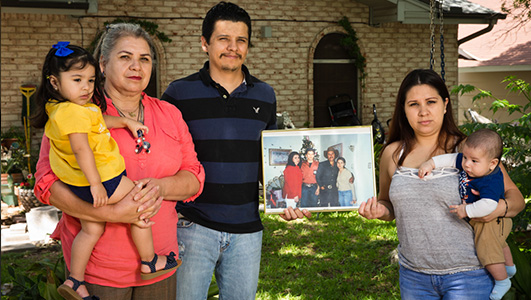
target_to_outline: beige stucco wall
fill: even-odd
[[[347,16],[358,34],[360,47],[367,60],[367,76],[365,88],[361,93],[361,122],[368,125],[372,119],[372,104],[376,102],[380,120],[385,121],[391,117],[396,93],[403,76],[412,69],[429,67],[429,25],[405,25],[397,23],[384,24],[379,27],[368,26],[369,8],[352,0],[289,0],[258,0],[251,3],[243,1],[235,1],[248,11],[253,21],[252,48],[247,58],[247,64],[252,74],[272,85],[276,92],[279,111],[288,111],[294,120],[296,126],[301,127],[307,121],[313,121],[313,97],[312,62],[314,49],[323,35],[330,32],[343,31],[336,23],[343,16]],[[216,1],[98,0],[98,14],[75,17],[67,15],[1,13],[1,126],[3,130],[14,124],[19,125],[22,97],[18,89],[20,85],[29,83],[38,84],[43,58],[53,43],[64,40],[87,47],[93,39],[97,31],[102,29],[104,22],[127,16],[145,17],[159,25],[159,30],[170,36],[173,41],[169,43],[157,42],[159,85],[160,94],[171,81],[197,71],[207,58],[200,48],[200,31],[202,19],[206,12]],[[457,66],[456,25],[445,25],[446,78],[449,87],[457,83]],[[261,26],[271,26],[273,37],[265,38],[261,36]]]
[[[531,83],[531,71],[495,71],[481,72],[481,69],[474,71],[469,71],[465,69],[459,73],[459,84],[469,84],[483,90],[491,91],[494,96],[500,99],[506,99],[512,104],[518,104],[524,106],[530,102],[523,95],[516,93],[510,93],[505,88],[507,84],[502,82],[506,76],[514,76],[518,79],[521,79],[528,83]],[[516,112],[510,115],[504,110],[498,110],[495,115],[490,109],[493,99],[488,98],[477,100],[473,102],[472,99],[478,92],[474,92],[463,95],[459,97],[459,124],[466,123],[465,112],[468,108],[474,109],[482,115],[492,120],[500,123],[513,121],[523,115]]]

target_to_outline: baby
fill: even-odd
[[[419,168],[419,177],[423,178],[431,173],[434,168],[447,167],[453,167],[458,168],[460,172],[459,189],[463,203],[459,205],[450,205],[450,211],[457,214],[461,218],[477,218],[487,216],[496,209],[499,199],[503,199],[507,203],[504,197],[504,189],[503,174],[498,165],[500,161],[503,149],[501,137],[494,131],[487,129],[480,129],[469,136],[465,142],[462,153],[438,155],[423,163]],[[481,263],[490,273],[495,280],[495,284],[489,299],[501,299],[511,286],[510,278],[516,273],[510,250],[506,242],[506,238],[512,229],[512,219],[499,216],[498,220],[486,223],[469,220],[474,229],[477,255]],[[473,193],[473,190],[479,192],[479,196]]]

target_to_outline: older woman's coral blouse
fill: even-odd
[[[139,154],[135,153],[136,140],[128,129],[124,128],[110,129],[111,134],[119,146],[121,154],[125,160],[127,175],[131,180],[138,180],[144,178],[161,178],[174,175],[181,170],[189,171],[196,176],[201,185],[199,192],[185,201],[191,201],[197,197],[202,190],[205,176],[203,168],[197,159],[191,136],[179,110],[175,106],[143,94],[144,116],[144,124],[150,128],[145,140],[151,144],[150,153],[143,151]],[[149,280],[142,280],[140,276],[140,258],[130,235],[129,224],[113,223],[107,223],[103,234],[95,246],[86,269],[85,278],[88,283],[120,288],[125,287],[147,285],[164,279],[170,276],[175,272]],[[178,254],[178,249],[176,227],[178,217],[175,208],[175,201],[163,201],[160,211],[152,219],[155,223],[152,228],[155,252],[160,255],[167,255],[172,251]],[[49,188],[58,179],[51,170],[49,162],[49,140],[44,135],[41,147],[39,162],[37,166],[35,194],[42,202],[49,204],[50,193]],[[66,263],[70,269],[71,247],[74,238],[80,230],[80,223],[78,219],[63,212],[63,216],[51,237],[61,240]],[[106,114],[119,116],[110,99],[107,99],[108,106]]]

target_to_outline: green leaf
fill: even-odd
[[[485,98],[493,98],[493,96],[491,92],[489,91],[478,89],[480,92],[472,98],[473,102],[477,100],[479,100]]]
[[[476,91],[476,87],[469,84],[463,85],[464,84],[460,84],[453,87],[451,91],[452,94],[458,94],[461,96],[466,93],[469,93],[474,91],[475,89]]]
[[[49,283],[41,281],[38,286],[40,296],[47,300],[60,300],[64,298],[57,292],[57,285],[52,283]]]
[[[519,250],[511,238],[508,242],[515,265],[517,269],[517,273],[515,275],[511,280],[518,293],[525,295],[525,299],[531,299],[531,285],[529,284],[529,280],[531,277],[531,260],[529,259],[529,255],[525,255],[525,253]]]
[[[12,278],[15,278],[15,271],[13,267],[12,266],[8,266],[7,268],[9,275],[11,275]]]
[[[496,113],[498,109],[502,108],[506,108],[507,107],[509,103],[507,100],[503,99],[499,99],[492,102],[490,110],[491,110],[495,113]]]
[[[357,68],[360,72],[360,79],[362,83],[362,86],[364,86],[364,79],[367,75],[365,71],[366,64],[366,60],[362,53],[360,48],[358,44],[358,38],[356,32],[352,26],[351,26],[350,22],[346,16],[343,16],[338,22],[339,25],[342,26],[347,33],[347,35],[340,40],[340,45],[344,47],[347,51],[349,55],[354,59],[354,63]]]
[[[214,276],[213,277],[211,283],[208,290],[207,298],[210,298],[214,296],[219,294],[219,286],[218,288],[217,283]]]

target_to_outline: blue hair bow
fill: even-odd
[[[58,50],[55,52],[55,56],[61,57],[65,57],[74,52],[74,51],[66,47],[68,46],[70,42],[66,41],[61,41],[63,42],[59,42],[52,47]]]

